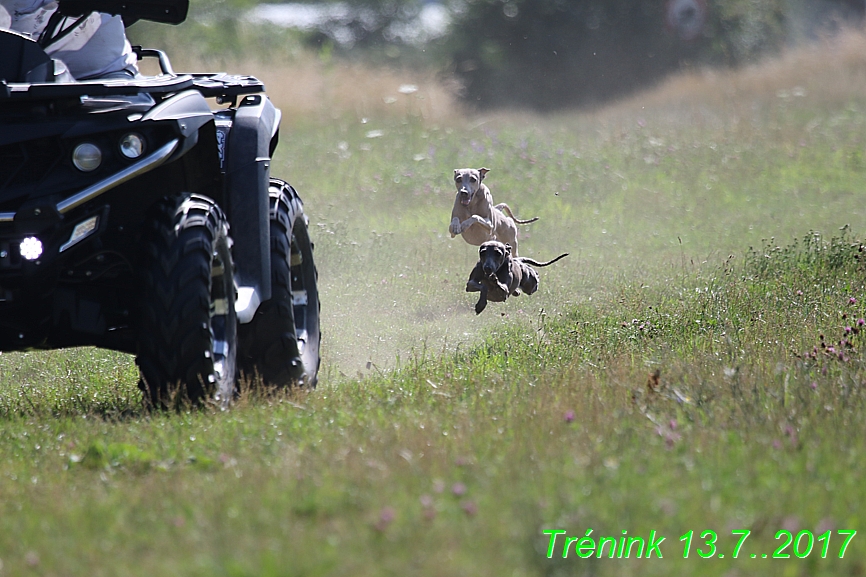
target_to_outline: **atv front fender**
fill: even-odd
[[[236,280],[240,286],[254,288],[260,303],[271,298],[269,231],[269,197],[268,193],[271,156],[279,127],[280,113],[266,96],[260,94],[246,95],[238,106],[228,137],[225,155],[225,173],[229,216],[234,238],[234,254],[236,266]]]

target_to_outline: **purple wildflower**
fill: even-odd
[[[391,507],[386,506],[380,511],[379,518],[375,524],[374,527],[376,530],[382,532],[392,523],[396,516],[395,510]]]
[[[461,507],[465,513],[469,516],[475,516],[478,512],[478,508],[474,501],[468,500],[461,503]]]

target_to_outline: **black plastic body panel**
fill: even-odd
[[[179,24],[186,19],[190,0],[59,0],[59,11],[66,16],[81,16],[95,11],[121,16],[127,27],[140,19],[169,24]]]
[[[53,73],[50,79],[47,70],[51,60],[37,43],[19,34],[6,30],[0,37],[0,79],[9,82],[44,82],[53,79]],[[53,72],[53,65],[49,68]]]

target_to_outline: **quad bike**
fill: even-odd
[[[301,198],[289,184],[268,174],[278,139],[280,113],[265,95],[262,83],[250,76],[175,73],[163,51],[134,48],[139,58],[157,58],[162,74],[150,77],[72,82],[36,42],[15,33],[0,31],[0,350],[50,349],[89,345],[135,354],[145,399],[156,407],[167,406],[179,398],[226,405],[236,392],[239,376],[276,385],[315,386],[320,362],[319,306],[316,267]],[[96,11],[122,15],[127,26],[140,18],[175,24],[185,20],[189,0],[60,0],[60,12],[74,17]]]

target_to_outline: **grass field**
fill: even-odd
[[[322,98],[292,109],[291,69],[259,70],[286,116],[273,172],[292,182],[304,197],[316,246],[324,334],[321,384],[314,393],[267,393],[249,388],[230,411],[147,414],[142,407],[131,357],[88,349],[0,355],[0,575],[132,575],[251,576],[862,575],[866,569],[864,535],[854,535],[840,559],[847,532],[863,530],[866,468],[866,281],[863,190],[866,166],[866,40],[853,34],[836,43],[804,49],[737,73],[692,73],[605,109],[540,118],[519,113],[482,116],[460,112],[440,86],[424,76],[388,71],[346,100]],[[521,253],[543,261],[565,251],[572,256],[541,272],[541,290],[474,314],[475,296],[463,292],[477,249],[447,235],[453,192],[452,169],[486,165],[494,197],[539,222],[521,228]],[[665,538],[649,558],[582,557],[588,542],[574,542],[563,559],[566,537],[584,537],[590,528],[594,547],[602,537]],[[355,77],[337,65],[307,64],[324,92]]]

